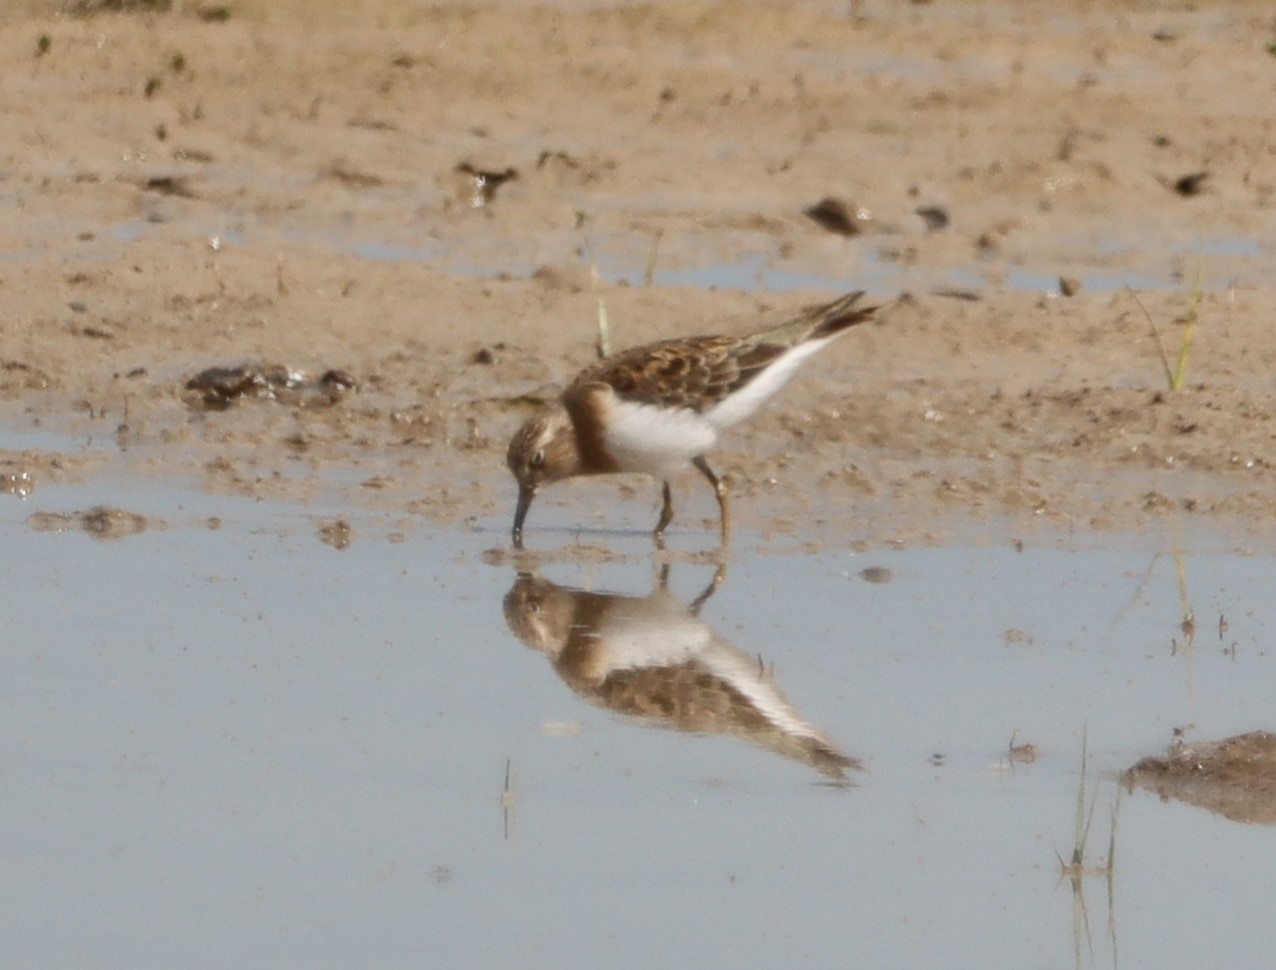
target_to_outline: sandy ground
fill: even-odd
[[[424,521],[506,527],[515,490],[503,466],[506,441],[519,422],[593,356],[600,298],[618,347],[687,332],[738,331],[861,286],[883,305],[880,324],[851,332],[715,456],[735,484],[739,521],[762,532],[818,535],[826,542],[940,541],[961,534],[1002,538],[1043,524],[1080,533],[1207,529],[1256,546],[1276,539],[1273,289],[1276,177],[1276,17],[1267,3],[955,2],[584,4],[349,2],[115,4],[15,0],[0,15],[0,287],[0,487],[39,509],[42,484],[128,475],[191,483],[212,491],[330,502],[391,514],[405,531]],[[587,527],[654,521],[657,489],[639,478],[560,485],[543,500]],[[205,368],[246,364],[350,376],[358,386],[278,388],[213,408],[185,383]],[[706,524],[716,512],[709,492],[692,472],[675,484],[685,527]],[[1182,389],[1170,390],[1148,315],[1176,365],[1186,319],[1197,319]],[[829,197],[850,217],[839,233],[803,213]],[[68,433],[89,449],[68,452],[34,431]]]

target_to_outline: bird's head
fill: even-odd
[[[565,409],[556,408],[541,413],[527,420],[512,437],[506,456],[507,464],[518,483],[519,493],[513,528],[513,539],[516,546],[521,546],[523,522],[533,499],[542,486],[579,473],[580,457],[571,420]]]

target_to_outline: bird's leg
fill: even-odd
[[[717,565],[713,577],[706,588],[691,603],[689,609],[692,616],[698,616],[700,610],[707,601],[725,581],[726,575],[726,562],[721,562]]]
[[[670,485],[667,480],[662,483],[662,506],[659,519],[653,534],[658,546],[663,547],[663,539],[665,530],[674,517],[674,512]]]
[[[709,466],[705,457],[701,455],[693,459],[694,466],[700,471],[713,487],[720,511],[721,539],[722,545],[727,545],[729,541],[730,524],[729,507],[729,494],[726,482],[715,474]]]
[[[668,586],[671,569],[671,564],[667,562],[662,563],[659,571],[658,588],[662,592],[667,590]]]

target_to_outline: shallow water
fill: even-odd
[[[1057,295],[1061,274],[1093,292],[1144,291],[1223,291],[1264,279],[1271,261],[1272,239],[1238,234],[1188,235],[1150,244],[1154,229],[1135,226],[1062,236],[1035,258],[915,265],[895,252],[917,241],[899,229],[847,239],[830,238],[825,245],[789,258],[773,233],[748,229],[708,234],[699,226],[676,224],[659,237],[651,266],[653,237],[649,232],[606,232],[591,240],[587,254],[580,256],[580,269],[593,265],[604,282],[641,286],[650,270],[652,284],[772,292],[808,289],[845,290],[850,283],[880,293],[960,289],[976,295],[995,288]],[[280,226],[247,220],[242,226],[222,225],[177,211],[158,223],[138,219],[99,228],[104,253],[119,243],[153,238],[193,240],[215,249],[291,246],[314,247],[377,262],[426,263],[461,278],[529,277],[544,265],[544,254],[573,252],[582,239],[576,230],[494,238],[467,233],[462,225],[454,235],[424,240],[417,234],[381,235],[392,231],[379,224],[336,230],[328,223]],[[29,227],[32,243],[24,254],[11,252],[6,259],[45,259],[42,239],[61,231],[59,222]],[[383,202],[387,210],[397,212],[404,203],[397,191]]]
[[[786,696],[794,716],[865,767],[840,784],[811,764],[740,736],[683,733],[609,709],[523,638],[510,591],[526,579],[485,552],[506,543],[503,520],[476,532],[417,532],[399,543],[376,521],[342,510],[265,503],[126,484],[109,487],[43,487],[26,500],[0,495],[0,588],[4,591],[0,898],[14,965],[482,966],[813,965],[1068,965],[1263,968],[1271,963],[1263,932],[1276,872],[1276,832],[1135,792],[1120,799],[1111,905],[1104,877],[1081,879],[1088,933],[1057,857],[1071,855],[1083,735],[1097,804],[1086,856],[1096,866],[1106,856],[1117,771],[1164,747],[1176,726],[1205,739],[1271,726],[1272,556],[1238,554],[1199,541],[1176,556],[1141,538],[1114,549],[1048,543],[808,554],[764,551],[745,536],[718,588],[692,617],[687,608],[713,577],[711,566],[674,564],[659,612],[650,603],[659,576],[639,536],[600,537],[631,559],[604,566],[557,555],[538,571],[560,602],[579,609],[585,590],[620,594],[590,642],[677,653],[713,650]],[[116,541],[28,528],[31,513],[82,510],[105,501],[148,516],[148,530]],[[343,552],[319,541],[316,520],[342,511],[357,537]],[[528,537],[535,548],[569,547],[573,537],[549,529]],[[1011,763],[1010,740],[1038,747],[1034,763]],[[660,636],[635,637],[635,620],[653,615]],[[1197,622],[1192,645],[1181,626],[1188,608]],[[682,533],[673,544],[691,548],[704,537]]]

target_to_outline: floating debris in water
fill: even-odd
[[[894,577],[893,571],[886,567],[875,566],[862,569],[859,573],[860,578],[866,582],[876,584],[885,584],[891,582]]]
[[[0,493],[13,495],[25,499],[34,491],[35,485],[34,479],[30,473],[26,471],[15,472],[0,474]]]
[[[119,539],[144,532],[152,523],[143,515],[112,506],[100,505],[87,510],[68,513],[36,512],[27,519],[28,527],[35,531],[58,533],[73,531],[82,531],[99,540]]]
[[[317,534],[320,541],[338,550],[344,550],[349,547],[353,539],[353,531],[349,523],[344,518],[325,521],[320,527]]]

